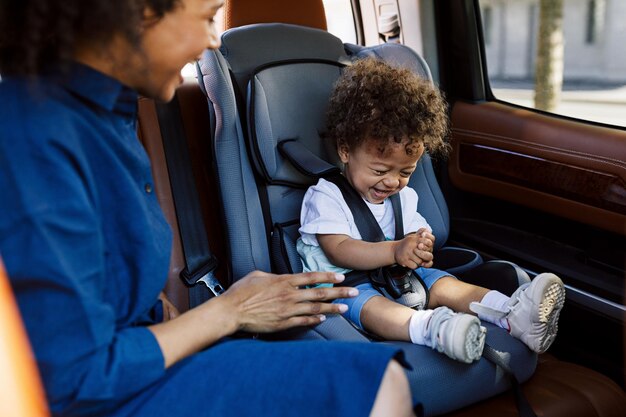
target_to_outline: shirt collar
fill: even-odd
[[[61,81],[65,88],[74,94],[106,110],[128,117],[136,117],[137,113],[137,103],[138,95],[135,91],[121,83],[117,80],[88,66],[78,63],[72,63],[68,72],[61,76]]]

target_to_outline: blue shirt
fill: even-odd
[[[34,82],[16,77],[4,77],[0,84],[0,253],[6,266],[39,366],[49,402],[55,414],[98,407],[112,399],[123,401],[160,378],[165,373],[163,356],[154,336],[145,326],[151,322],[148,315],[165,283],[170,254],[171,234],[153,191],[149,159],[137,138],[135,129],[137,95],[117,81],[87,67],[75,64],[67,77],[54,73],[39,77]]]

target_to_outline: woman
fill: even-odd
[[[344,277],[325,273],[275,276],[257,271],[237,282],[221,296],[164,323],[153,308],[166,280],[171,238],[152,189],[149,162],[135,135],[137,93],[168,101],[181,81],[180,70],[185,63],[194,59],[206,48],[218,48],[219,40],[213,20],[222,0],[76,0],[70,1],[34,0],[26,2],[2,2],[0,13],[0,190],[0,248],[34,349],[52,412],[58,416],[317,415],[411,415],[409,389],[403,370],[394,359],[398,350],[381,344],[233,341],[226,337],[238,331],[271,332],[297,326],[320,324],[327,314],[341,313],[346,307],[327,301],[356,295],[355,290],[342,287],[300,290],[305,285],[340,282]]]

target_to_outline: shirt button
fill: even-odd
[[[152,193],[153,189],[151,184],[150,183],[146,183],[144,188],[146,193]]]

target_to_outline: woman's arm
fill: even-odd
[[[357,290],[346,287],[321,287],[306,289],[300,289],[304,286],[320,283],[338,283],[344,280],[342,275],[321,272],[292,275],[276,275],[255,271],[237,282],[225,293],[212,299],[172,320],[148,327],[155,336],[164,356],[166,368],[182,359],[213,344],[222,338],[240,330],[252,332],[273,332],[297,326],[316,325],[325,319],[325,314],[337,314],[345,311],[345,305],[327,303],[336,298],[347,298],[357,295]]]

